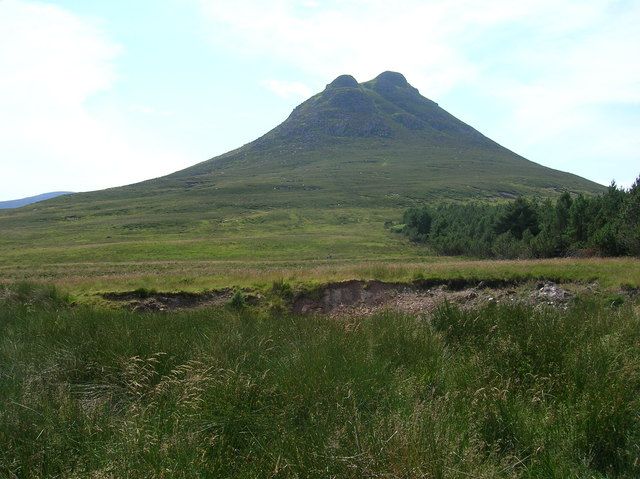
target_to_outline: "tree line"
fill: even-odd
[[[538,200],[521,197],[506,203],[487,203],[443,204],[410,208],[404,212],[402,223],[393,227],[394,231],[405,234],[414,242],[427,244],[439,254],[450,255],[462,255],[489,258],[536,258],[574,256],[618,256],[631,255],[640,256],[640,175],[630,189],[626,190],[612,183],[604,194],[596,196],[572,195],[565,192],[554,201],[550,199]]]

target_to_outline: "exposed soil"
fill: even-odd
[[[475,307],[490,303],[523,303],[537,305],[548,305],[565,308],[578,291],[596,290],[598,285],[568,284],[561,287],[550,281],[538,283],[518,283],[503,281],[475,283],[472,287],[469,282],[457,281],[436,283],[431,281],[418,281],[411,283],[386,283],[378,281],[354,281],[329,284],[315,290],[297,295],[293,300],[292,312],[300,314],[319,313],[338,316],[366,315],[387,309],[414,314],[424,313],[432,311],[445,301],[467,308]]]
[[[223,304],[230,300],[233,293],[232,289],[225,289],[198,293],[181,292],[173,293],[168,293],[150,292],[145,290],[139,291],[103,293],[101,296],[105,299],[112,301],[122,302],[126,307],[135,311],[160,311],[195,308],[196,307],[211,306]]]
[[[564,283],[560,286],[553,281],[535,282],[518,282],[501,280],[481,281],[459,280],[443,281],[419,280],[409,283],[390,283],[374,280],[369,281],[353,280],[325,284],[312,290],[297,293],[290,302],[291,312],[298,314],[324,314],[334,317],[372,314],[384,310],[393,310],[414,314],[429,313],[446,301],[464,308],[472,308],[491,303],[520,303],[538,306],[565,308],[577,293],[598,292],[598,283]],[[121,303],[135,311],[167,311],[227,304],[235,292],[230,288],[200,293],[179,292],[175,293],[164,293],[145,291],[102,293],[104,299]],[[244,292],[246,303],[258,305],[263,301],[262,295]]]

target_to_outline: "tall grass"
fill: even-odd
[[[631,304],[615,308],[589,301],[579,302],[566,312],[495,306],[467,312],[446,305],[429,318],[391,314],[337,321],[321,317],[297,317],[233,308],[164,314],[144,314],[66,306],[64,301],[41,299],[37,301],[5,295],[0,311],[0,477],[321,477],[460,477],[638,477],[640,473],[640,316]]]

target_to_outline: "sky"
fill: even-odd
[[[0,201],[52,191],[88,191],[127,184],[167,174],[221,154],[253,140],[283,121],[294,107],[341,74],[350,74],[365,82],[385,70],[400,71],[421,93],[497,142],[531,160],[605,184],[613,181],[628,188],[640,171],[640,0],[432,0],[278,0],[262,1],[240,0],[0,0]]]

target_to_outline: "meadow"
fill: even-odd
[[[351,259],[320,259],[313,261],[284,260],[264,261],[175,260],[171,261],[92,262],[9,265],[0,267],[0,284],[10,284],[20,281],[54,285],[71,294],[76,302],[93,303],[100,293],[129,291],[144,289],[162,292],[200,292],[225,288],[240,288],[261,291],[269,289],[274,282],[284,281],[296,288],[312,287],[332,282],[356,279],[395,282],[409,282],[422,279],[440,281],[462,279],[470,283],[491,280],[498,280],[518,282],[551,280],[561,283],[596,283],[602,288],[613,292],[640,287],[640,258],[561,258],[538,260],[480,260],[449,257],[417,256],[375,260]]]
[[[599,282],[604,288],[640,287],[640,261],[635,258],[571,258],[532,260],[484,261],[461,257],[437,256],[428,245],[417,245],[386,228],[385,220],[401,217],[402,210],[346,208],[342,211],[303,209],[266,210],[242,213],[212,209],[207,211],[181,212],[181,223],[170,224],[167,211],[122,215],[98,204],[86,206],[77,219],[66,219],[59,206],[44,204],[36,211],[17,210],[0,214],[0,284],[26,281],[56,285],[82,301],[91,301],[97,293],[145,288],[161,291],[186,291],[195,292],[226,287],[267,288],[275,281],[284,280],[292,284],[315,284],[352,279],[377,279],[387,281],[410,281],[418,278],[445,279],[460,277],[480,280],[502,278],[520,280],[554,279],[560,281]],[[150,204],[141,204],[140,209],[148,208]]]
[[[0,476],[13,478],[222,477],[281,477],[498,478],[637,477],[640,473],[640,307],[631,299],[613,302],[596,297],[577,297],[566,311],[554,308],[492,305],[467,311],[445,304],[432,314],[411,316],[388,312],[366,317],[331,319],[321,316],[300,316],[232,306],[171,313],[142,313],[71,304],[68,297],[54,288],[23,284],[2,288],[0,315]]]

